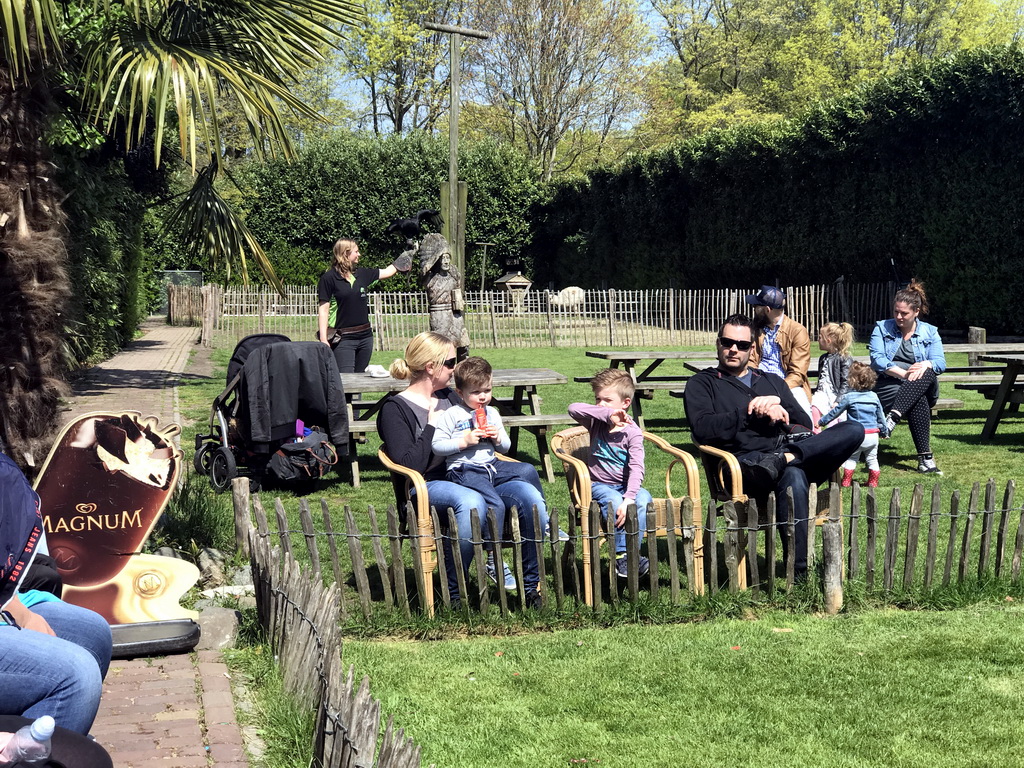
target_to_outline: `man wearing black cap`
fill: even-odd
[[[752,354],[752,364],[764,372],[776,374],[784,378],[794,397],[807,414],[811,415],[810,390],[807,373],[810,360],[810,341],[807,329],[784,313],[786,295],[780,288],[764,285],[757,293],[746,296],[746,303],[754,307],[753,313],[758,326],[756,342]]]
[[[804,579],[807,569],[806,551],[810,483],[824,484],[835,471],[862,443],[864,427],[853,420],[839,423],[816,435],[810,431],[811,417],[803,411],[783,379],[752,367],[753,333],[751,320],[744,315],[733,315],[726,319],[719,332],[716,347],[719,366],[702,370],[690,379],[684,392],[685,411],[695,442],[716,447],[734,453],[740,462],[745,493],[762,501],[772,491],[776,491],[778,523],[790,520],[787,491],[792,489],[795,523],[795,567],[797,578]]]

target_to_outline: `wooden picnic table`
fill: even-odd
[[[978,356],[980,361],[994,363],[1003,365],[1002,376],[998,384],[956,384],[956,389],[975,389],[993,400],[982,434],[983,439],[990,439],[994,435],[1008,403],[1014,411],[1024,400],[1024,382],[1017,380],[1024,371],[1024,352],[1015,354],[991,354]]]
[[[974,353],[997,354],[1014,354],[1019,353],[1024,354],[1024,343],[944,343],[943,348],[945,353]]]
[[[510,454],[514,456],[518,449],[519,429],[525,429],[536,436],[539,454],[549,483],[555,480],[547,444],[546,429],[556,423],[571,423],[567,415],[544,415],[541,411],[541,398],[536,391],[538,386],[567,384],[567,377],[556,371],[544,368],[517,368],[513,369],[495,369],[492,374],[494,389],[513,387],[511,395],[493,397],[492,403],[506,419],[506,425],[512,444]],[[350,427],[349,445],[353,487],[360,487],[359,472],[356,446],[359,439],[369,431],[376,431],[375,419],[382,405],[393,395],[408,387],[410,381],[389,377],[373,377],[366,373],[342,373],[341,378],[347,404]],[[364,398],[364,394],[377,396]]]

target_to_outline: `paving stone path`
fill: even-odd
[[[113,662],[105,682],[100,711],[91,733],[108,750],[117,768],[244,768],[249,765],[235,716],[230,677],[219,652],[201,651],[190,654]],[[114,357],[94,367],[75,382],[63,418],[64,423],[87,412],[133,410],[158,417],[161,424],[181,422],[177,404],[177,384],[188,367],[191,352],[196,351],[199,329],[166,326],[162,319],[152,319],[143,325],[143,335]]]

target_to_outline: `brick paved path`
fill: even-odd
[[[218,652],[202,651],[191,654],[113,662],[105,682],[100,711],[91,733],[108,750],[117,768],[244,768],[249,765],[236,719],[227,669]],[[162,320],[148,320],[143,326],[144,335],[114,357],[92,368],[73,385],[73,393],[62,416],[64,423],[86,412],[136,410],[144,416],[156,415],[162,424],[173,421],[181,424],[177,408],[176,385],[196,345],[199,329],[166,326]]]
[[[143,324],[144,335],[131,343],[119,354],[93,367],[72,385],[73,393],[68,399],[69,409],[61,415],[64,424],[82,414],[92,411],[108,411],[137,410],[145,416],[154,415],[160,418],[161,423],[178,420],[176,386],[179,377],[188,364],[190,352],[196,350],[199,328],[166,326],[162,320],[150,320]]]

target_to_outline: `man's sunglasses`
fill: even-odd
[[[718,342],[723,349],[727,349],[735,346],[740,351],[747,351],[752,347],[753,343],[752,341],[742,341],[723,336],[718,337]]]
[[[456,367],[457,360],[456,356],[443,361],[443,366],[450,369],[454,369],[455,365]]]

